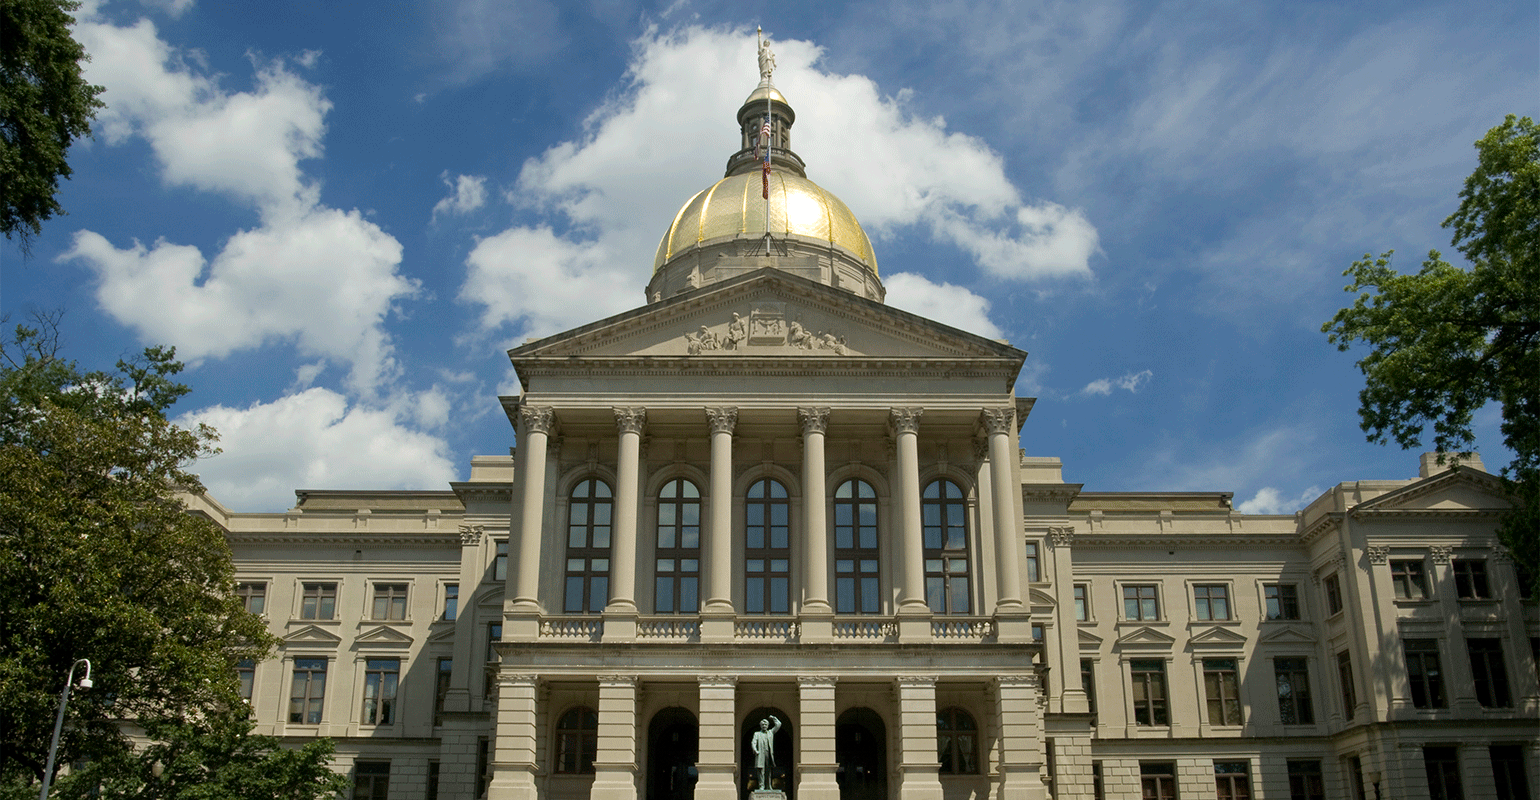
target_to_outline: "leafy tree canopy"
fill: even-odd
[[[57,314],[0,340],[0,785],[17,785],[42,778],[57,701],[71,663],[89,657],[94,687],[73,692],[57,763],[68,764],[82,757],[109,762],[127,749],[117,721],[132,718],[147,727],[198,722],[243,706],[234,672],[239,659],[261,659],[273,644],[261,620],[243,609],[234,592],[232,556],[220,530],[210,521],[187,514],[174,492],[199,485],[185,467],[196,457],[212,451],[212,429],[183,430],[167,420],[166,410],[189,389],[173,379],[182,368],[171,349],[150,348],[134,361],[120,361],[116,372],[85,372],[58,355]]]
[[[40,232],[42,222],[64,211],[56,199],[59,179],[73,174],[65,158],[74,139],[90,135],[90,122],[103,104],[96,96],[104,89],[84,82],[80,64],[89,57],[68,30],[79,4],[70,0],[0,0],[0,230],[27,252],[32,236]]]
[[[1479,165],[1465,182],[1459,207],[1442,225],[1453,230],[1452,244],[1470,262],[1468,267],[1453,266],[1432,250],[1417,274],[1401,274],[1392,267],[1392,251],[1376,259],[1367,254],[1343,274],[1354,280],[1345,290],[1358,295],[1353,305],[1340,310],[1322,329],[1341,351],[1361,342],[1371,349],[1357,364],[1366,378],[1360,397],[1361,425],[1372,443],[1392,441],[1407,449],[1420,446],[1426,427],[1433,426],[1433,446],[1442,453],[1470,452],[1475,447],[1472,416],[1490,401],[1501,404],[1503,440],[1515,458],[1502,470],[1514,508],[1500,531],[1521,566],[1540,577],[1540,130],[1532,119],[1511,116],[1476,143]]]

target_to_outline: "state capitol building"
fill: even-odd
[[[361,800],[748,800],[752,791],[781,791],[785,800],[1325,800],[1532,799],[1540,789],[1540,609],[1493,533],[1506,502],[1480,461],[1407,463],[1409,478],[1339,483],[1294,516],[1241,515],[1228,492],[1088,492],[1058,460],[1017,449],[1034,400],[1013,394],[1026,352],[886,305],[875,253],[852,210],[809,179],[792,145],[793,110],[765,70],[736,116],[740,139],[721,179],[686,201],[662,236],[642,307],[509,350],[522,393],[502,399],[516,449],[471,459],[469,480],[423,491],[301,490],[287,513],[234,513],[206,495],[187,502],[228,532],[241,596],[283,642],[270,660],[239,667],[259,731],[293,743],[330,736]],[[769,764],[756,764],[755,734],[773,717]]]

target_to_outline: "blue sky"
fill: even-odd
[[[1287,514],[1339,480],[1414,476],[1415,455],[1366,443],[1358,427],[1356,355],[1338,353],[1318,329],[1348,299],[1341,274],[1361,254],[1395,249],[1397,266],[1412,271],[1429,248],[1450,249],[1442,222],[1476,160],[1472,143],[1509,112],[1536,116],[1540,93],[1540,8],[1513,2],[1064,2],[644,3],[636,2],[210,3],[167,0],[84,5],[76,32],[93,56],[87,77],[107,88],[94,140],[76,145],[61,200],[70,215],[47,222],[30,259],[0,244],[0,307],[14,325],[36,310],[63,309],[66,352],[93,368],[157,343],[176,345],[193,390],[176,412],[221,429],[223,453],[197,465],[214,496],[239,511],[283,510],[297,488],[440,488],[467,475],[469,455],[506,452],[514,437],[495,399],[517,386],[503,351],[513,345],[641,304],[655,246],[680,204],[717,179],[737,139],[734,111],[755,85],[754,26],[763,25],[778,55],[776,81],[798,113],[794,143],[812,179],[844,199],[872,235],[891,304],[1009,341],[1031,353],[1016,392],[1040,398],[1021,436],[1027,454],[1063,457],[1065,478],[1094,490],[1230,490],[1243,510]],[[1489,469],[1507,463],[1492,407],[1477,425]]]

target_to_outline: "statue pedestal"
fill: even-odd
[[[750,800],[785,800],[786,796],[784,792],[780,790],[756,790],[750,793]]]

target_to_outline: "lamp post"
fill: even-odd
[[[70,668],[59,703],[54,730],[42,782],[40,800],[47,800],[53,775],[58,746],[65,714],[74,679],[75,668],[82,664],[85,664],[85,673],[79,684],[82,689],[92,688],[91,673],[91,662],[83,658],[74,662]]]

